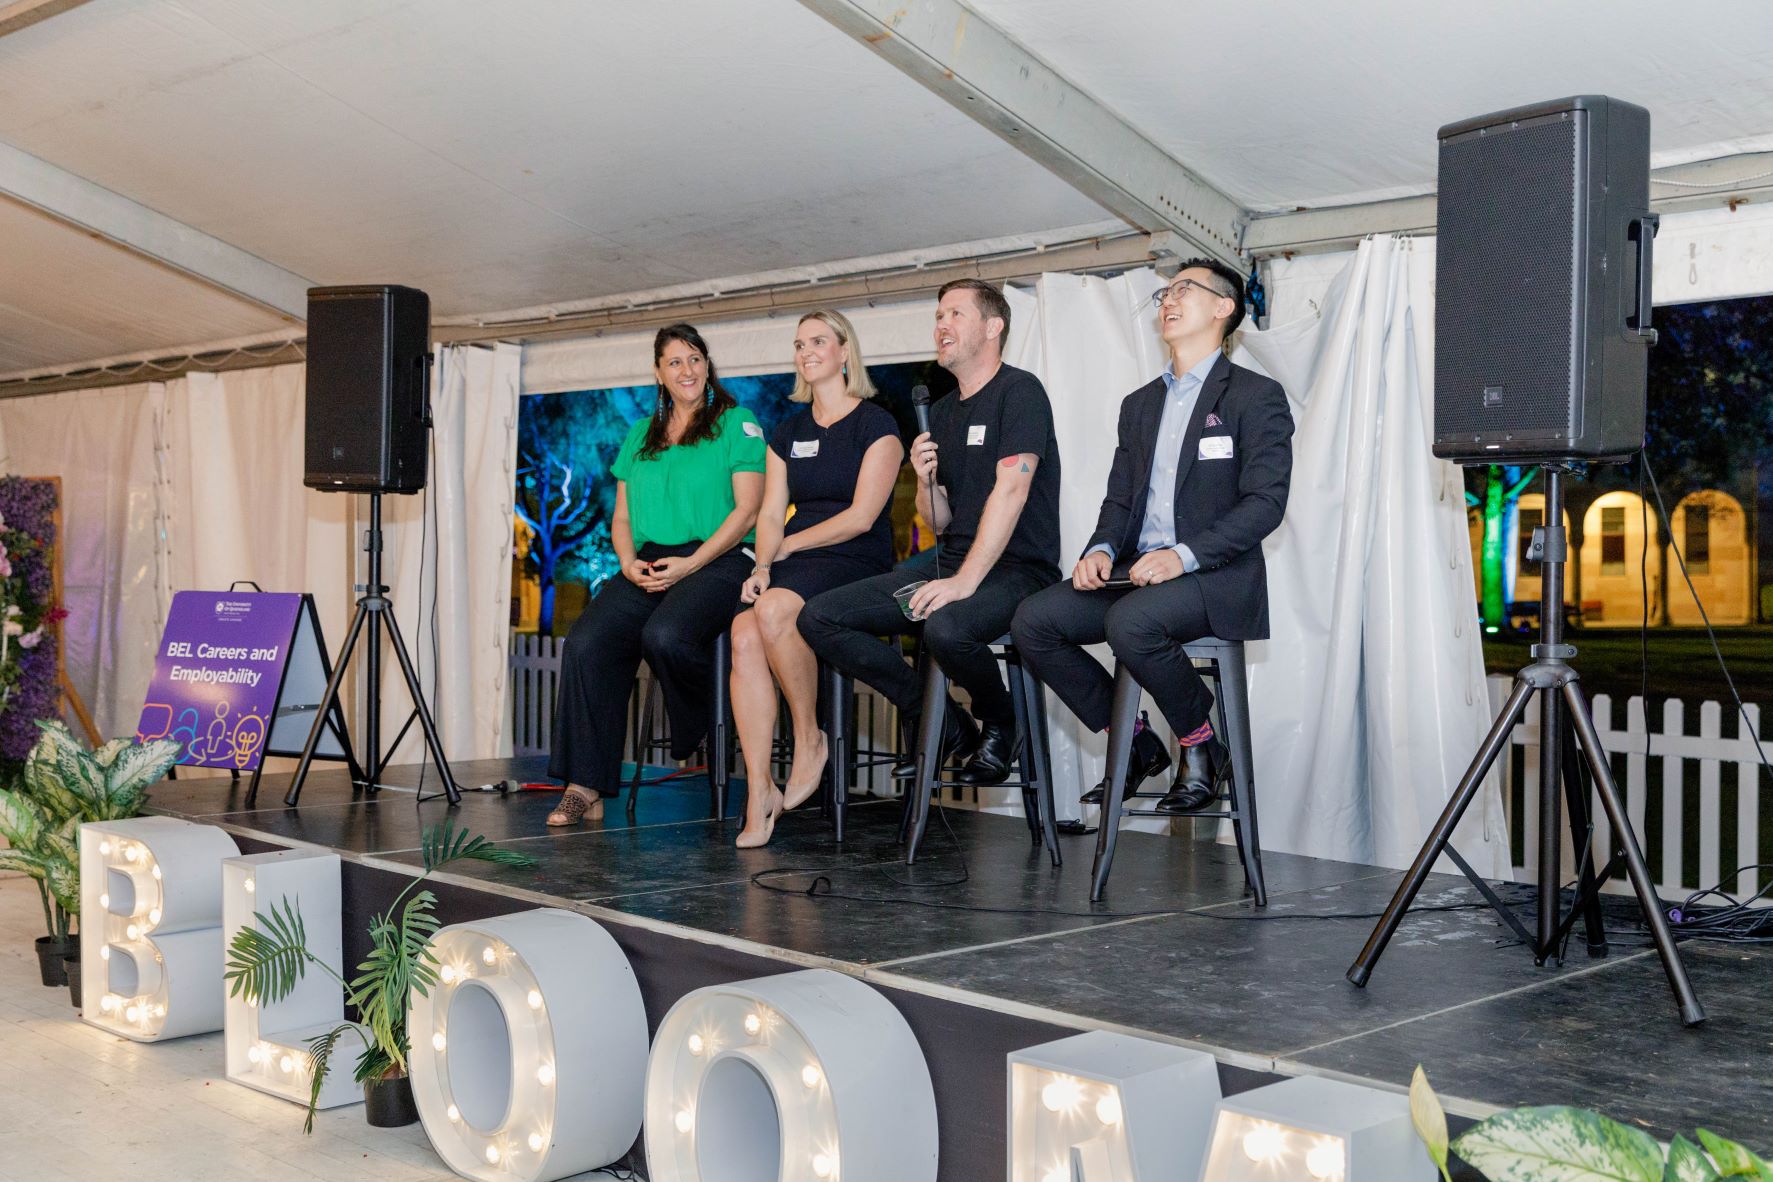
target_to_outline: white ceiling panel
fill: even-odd
[[[1655,164],[1671,164],[1773,146],[1773,5],[1761,0],[1709,0],[1702,4],[1672,5],[1663,0],[1491,0],[1465,4],[1425,4],[1418,0],[1268,0],[1264,3],[1212,4],[1158,0],[968,0],[981,14],[1234,199],[1262,211],[1344,203],[1431,192],[1436,179],[1436,129],[1459,119],[1571,94],[1600,93],[1638,103],[1651,111]]]
[[[277,264],[325,283],[395,280],[427,287],[439,316],[513,307],[1101,220],[1105,211],[793,1],[429,0],[99,0],[0,41],[0,139]]]
[[[211,341],[230,340],[292,327],[286,319],[11,201],[0,198],[0,374]]]

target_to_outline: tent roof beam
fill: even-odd
[[[807,7],[859,41],[908,75],[1138,229],[1149,232],[1170,231],[1186,241],[1190,252],[1213,256],[1240,267],[1244,209],[1106,107],[957,0],[800,0]]]
[[[305,320],[309,280],[10,145],[0,144],[0,197],[12,199],[103,240],[299,322]]]

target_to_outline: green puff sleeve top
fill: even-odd
[[[649,459],[638,456],[651,419],[638,420],[631,428],[611,469],[614,476],[625,483],[630,524],[636,550],[648,542],[669,546],[704,541],[714,534],[735,508],[731,477],[736,472],[764,473],[766,446],[761,427],[750,410],[733,406],[720,415],[714,438],[689,445],[670,446]],[[742,541],[753,542],[755,533],[748,533]]]

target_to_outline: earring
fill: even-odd
[[[657,416],[663,417],[668,413],[669,405],[669,397],[662,385],[659,388]]]
[[[706,391],[706,404],[709,408],[713,407],[715,400],[715,395],[711,384]]]

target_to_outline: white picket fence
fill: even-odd
[[[1748,704],[1745,723],[1734,707],[1707,700],[1698,707],[1697,732],[1691,731],[1687,705],[1679,699],[1665,700],[1659,729],[1648,730],[1643,699],[1634,695],[1626,702],[1623,727],[1617,725],[1614,703],[1608,695],[1597,695],[1591,704],[1597,732],[1625,798],[1628,813],[1662,897],[1674,902],[1703,887],[1718,885],[1742,898],[1754,893],[1767,875],[1739,868],[1773,860],[1773,841],[1763,839],[1763,769],[1752,735],[1760,735],[1761,746],[1773,758],[1773,739],[1763,730],[1760,707]],[[1504,803],[1510,817],[1516,876],[1526,881],[1534,877],[1538,847],[1538,709],[1536,700],[1512,736],[1503,768]],[[1597,801],[1592,802],[1598,855],[1611,848],[1610,829]],[[1499,709],[1512,687],[1509,677],[1490,677],[1491,704]],[[1622,893],[1630,890],[1621,875],[1608,889]]]
[[[546,755],[550,748],[554,702],[558,687],[563,639],[514,631],[511,638],[512,730],[514,756]],[[889,704],[871,689],[857,685],[857,746],[864,750],[888,750],[894,746],[892,713]],[[885,766],[872,766],[861,769],[853,782],[853,791],[886,795],[893,787]],[[651,674],[642,664],[635,690],[641,703],[650,703]],[[663,720],[655,716],[653,734],[665,734]],[[633,759],[633,750],[624,750],[625,758]]]

